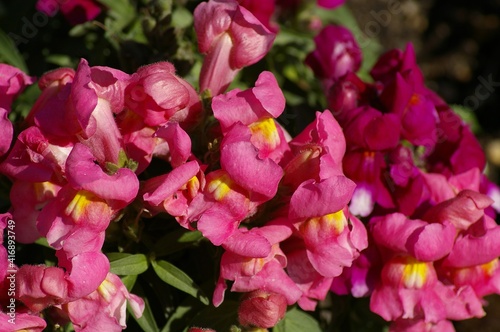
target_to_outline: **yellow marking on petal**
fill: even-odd
[[[221,201],[231,190],[231,185],[232,187],[234,182],[230,179],[230,178],[228,174],[224,174],[214,179],[208,183],[207,188],[208,192],[212,193],[214,197],[217,201]]]
[[[419,95],[415,94],[413,94],[410,99],[409,104],[410,106],[414,106],[418,104],[420,102],[420,98]]]
[[[65,211],[66,215],[70,216],[77,224],[80,220],[80,219],[85,212],[89,205],[97,201],[100,202],[97,197],[93,193],[83,190],[81,190],[76,194],[72,200],[68,205]]]
[[[363,153],[363,157],[367,159],[374,159],[375,155],[375,152],[373,151],[364,151]]]
[[[248,276],[252,276],[256,274],[262,270],[264,266],[267,262],[266,258],[249,258],[247,261],[242,263],[242,268],[243,274]]]
[[[55,197],[57,192],[57,190],[56,186],[52,183],[48,181],[44,182],[41,182],[33,183],[34,193],[35,191],[36,200],[39,202],[46,200],[47,193],[50,193],[49,197]]]
[[[193,176],[186,184],[187,190],[188,188],[189,195],[191,198],[195,197],[198,192],[200,188],[200,183],[199,179],[195,176]]]
[[[115,285],[111,282],[106,279],[105,279],[97,289],[98,293],[108,302],[110,302],[112,298],[117,291],[117,289]]]
[[[311,218],[304,223],[300,226],[300,230],[306,232],[324,232],[333,233],[337,235],[343,232],[347,224],[347,219],[344,214],[342,210],[341,210],[334,213],[328,214],[321,217]]]
[[[406,263],[403,269],[402,280],[403,283],[406,288],[414,288],[418,289],[423,287],[429,275],[429,268],[428,263],[421,262],[412,257],[406,257]]]
[[[266,148],[270,150],[276,149],[280,144],[280,137],[276,125],[274,118],[266,118],[253,123],[248,126],[252,134],[252,142],[259,148]]]
[[[480,265],[481,270],[488,276],[492,276],[498,267],[499,265],[499,260],[497,259],[495,259],[490,262]]]

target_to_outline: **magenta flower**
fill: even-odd
[[[309,54],[305,60],[306,64],[310,66],[317,77],[323,81],[325,91],[328,91],[331,85],[340,78],[349,72],[355,72],[360,68],[362,57],[361,51],[352,33],[347,29],[341,26],[327,25],[314,39],[317,48],[313,52]]]
[[[0,108],[10,110],[13,101],[25,88],[25,87],[34,83],[34,79],[24,73],[19,69],[15,67],[2,63],[0,65]]]
[[[12,141],[14,130],[12,124],[8,118],[13,100],[23,91],[25,87],[33,83],[33,78],[25,74],[21,70],[6,64],[0,64],[0,157],[4,155],[9,149]]]
[[[344,4],[345,0],[318,0],[317,2],[318,6],[330,9],[337,7],[343,4]]]
[[[279,163],[284,166],[284,175],[282,185],[290,187],[293,191],[303,182],[312,179],[318,182],[331,176],[343,175],[342,165],[341,162],[344,155],[346,146],[345,139],[340,126],[328,110],[321,112],[316,112],[316,119],[289,143],[292,151],[288,156]]]
[[[211,0],[199,4],[194,13],[194,25],[198,40],[199,51],[206,55],[200,74],[200,91],[210,90],[211,96],[216,96],[225,91],[240,69],[255,63],[264,57],[270,49],[276,35],[268,30],[250,11],[239,5],[236,0],[229,1]]]
[[[272,32],[278,32],[280,26],[276,22],[272,22],[272,18],[274,14],[275,10],[275,1],[259,0],[238,0],[239,4],[243,7],[250,11],[254,16]]]
[[[95,1],[91,0],[76,0],[64,1],[42,0],[37,0],[36,9],[50,16],[55,16],[60,9],[64,16],[71,25],[78,25],[94,19],[101,13],[101,9]]]

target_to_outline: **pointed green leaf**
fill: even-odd
[[[203,303],[207,305],[209,304],[209,299],[187,274],[170,263],[162,260],[157,261],[152,261],[152,266],[159,278],[168,284],[197,298]]]
[[[193,243],[197,242],[203,238],[201,232],[197,231],[191,231],[180,228],[176,230],[168,233],[159,240],[157,242],[155,245],[154,250],[156,257],[167,255],[183,249],[193,245]]]
[[[111,268],[111,272],[118,275],[137,275],[142,273],[146,271],[148,267],[148,264],[146,256],[142,254],[138,254],[134,255],[130,255],[113,260],[110,263]]]
[[[25,62],[23,58],[19,52],[12,39],[2,30],[0,30],[0,62],[7,63],[20,69],[24,72],[28,74],[28,70]],[[21,39],[22,37],[17,36]]]
[[[305,331],[310,332],[322,332],[321,328],[319,324],[313,317],[309,315],[297,308],[293,308],[287,312],[285,317],[273,328],[273,332],[301,332]]]

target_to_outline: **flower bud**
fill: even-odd
[[[286,299],[283,295],[275,293],[271,293],[261,290],[257,290],[246,294],[243,298],[238,311],[238,316],[240,324],[244,326],[249,326],[263,328],[270,328],[276,325],[285,315],[287,307],[287,303]]]

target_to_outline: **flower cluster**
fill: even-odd
[[[483,316],[484,296],[500,292],[499,271],[500,242],[496,241],[500,228],[494,221],[496,204],[492,198],[499,191],[482,173],[486,158],[470,129],[443,100],[426,87],[411,45],[404,51],[394,50],[382,55],[371,71],[372,82],[365,82],[356,75],[362,63],[361,51],[348,28],[328,25],[315,37],[316,49],[305,58],[324,90],[329,109],[315,112],[313,121],[293,137],[277,120],[286,108],[285,96],[273,72],[263,70],[251,87],[228,89],[241,70],[262,60],[270,50],[279,30],[272,21],[274,6],[260,7],[258,1],[212,0],[198,4],[193,15],[199,53],[204,55],[196,87],[178,75],[172,62],[161,61],[141,67],[131,74],[107,66],[91,66],[83,58],[76,69],[58,68],[37,79],[41,93],[14,136],[14,127],[8,118],[15,97],[37,80],[8,65],[0,65],[0,173],[11,181],[9,211],[1,215],[0,230],[4,231],[9,220],[16,220],[16,241],[27,245],[44,239],[57,258],[57,264],[9,266],[5,247],[0,246],[0,289],[8,288],[7,270],[16,270],[17,327],[39,332],[47,326],[43,316],[62,326],[71,321],[76,331],[120,331],[126,327],[126,307],[138,319],[145,309],[145,300],[129,291],[120,277],[112,272],[104,248],[110,227],[131,215],[157,217],[189,231],[198,231],[210,246],[220,247],[216,281],[211,287],[213,306],[222,306],[228,291],[241,294],[237,318],[242,328],[272,328],[282,319],[292,304],[311,312],[330,292],[370,298],[370,310],[391,322],[390,331],[453,331],[451,321]],[[59,6],[71,22],[75,5],[85,8],[85,21],[94,18],[101,10],[93,1],[77,1]],[[3,292],[0,298],[0,326],[9,326],[6,308],[10,300]],[[47,8],[51,1],[38,1],[38,7],[49,13],[59,10]],[[343,1],[317,1],[319,5],[330,9]],[[160,161],[161,168],[151,171],[154,161]],[[214,331],[192,326],[190,331]],[[147,258],[157,267],[154,254]]]
[[[340,27],[327,27],[315,38],[318,48],[310,56],[310,63],[320,79],[328,81],[324,88],[330,108],[344,130],[348,148],[342,163],[344,171],[357,185],[349,206],[350,212],[366,219],[371,241],[367,250],[334,284],[332,290],[339,294],[350,293],[357,297],[370,295],[370,309],[388,321],[393,321],[390,331],[445,331],[454,330],[449,320],[460,320],[483,316],[483,297],[500,291],[498,282],[500,247],[494,239],[500,228],[493,219],[498,202],[493,201],[498,189],[481,173],[485,166],[485,158],[480,145],[469,128],[444,101],[426,87],[411,44],[404,51],[392,50],[381,56],[370,72],[374,83],[363,82],[355,73],[359,68],[360,56],[354,40],[341,33],[332,39],[330,31]]]

